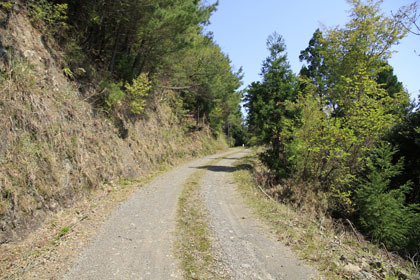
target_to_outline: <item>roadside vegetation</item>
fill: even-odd
[[[349,20],[347,25],[315,31],[306,49],[301,52],[300,58],[304,65],[298,75],[293,73],[287,60],[285,43],[281,35],[275,33],[266,40],[269,54],[261,69],[262,81],[253,83],[248,88],[245,99],[248,110],[247,120],[251,137],[250,143],[265,147],[258,155],[265,168],[260,185],[278,201],[310,215],[317,225],[329,217],[336,221],[343,221],[346,226],[350,225],[362,233],[371,242],[418,264],[420,251],[420,200],[419,194],[420,184],[419,105],[409,99],[409,95],[393,73],[393,69],[389,62],[393,46],[406,36],[409,27],[416,18],[418,6],[414,3],[391,16],[384,15],[381,10],[381,1],[350,0]],[[309,233],[316,229],[312,226]],[[308,238],[303,235],[298,238]],[[399,276],[392,273],[387,275]]]
[[[418,279],[418,266],[413,259],[408,261],[395,254],[390,252],[383,246],[377,246],[366,240],[364,236],[357,231],[351,221],[344,219],[334,219],[328,216],[322,216],[315,212],[298,209],[289,204],[279,203],[277,195],[282,186],[275,186],[268,188],[264,188],[264,184],[267,178],[267,169],[259,159],[256,152],[240,160],[235,164],[236,168],[234,176],[238,189],[251,209],[265,222],[270,226],[277,236],[279,241],[291,247],[298,257],[317,268],[325,279]],[[304,192],[305,188],[300,190]]]
[[[130,180],[143,176],[161,164],[170,164],[181,158],[211,153],[218,149],[228,129],[232,145],[242,143],[244,128],[239,107],[242,96],[238,89],[241,84],[241,71],[232,69],[230,61],[210,35],[203,31],[217,5],[190,0],[169,1],[165,0],[141,1],[83,1],[24,0],[20,1],[0,1],[0,86],[1,90],[0,101],[0,244],[17,240],[35,229],[51,213],[69,207],[78,200],[111,182]]]

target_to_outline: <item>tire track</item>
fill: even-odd
[[[110,218],[102,227],[98,235],[76,259],[69,270],[65,275],[63,279],[181,279],[182,275],[178,263],[173,254],[174,250],[173,246],[177,203],[179,194],[182,190],[186,179],[195,171],[194,167],[198,167],[218,157],[231,153],[229,152],[206,157],[192,162],[177,168],[157,178],[137,192],[132,198],[118,206]]]
[[[209,214],[210,221],[215,237],[214,246],[224,264],[228,268],[233,279],[284,279],[291,280],[310,279],[315,273],[311,268],[305,265],[297,259],[290,249],[279,243],[269,232],[268,228],[252,215],[245,205],[236,189],[232,175],[234,162],[241,157],[245,156],[247,152],[242,152],[233,156],[224,158],[215,165],[203,166],[207,171],[201,182],[204,201]]]

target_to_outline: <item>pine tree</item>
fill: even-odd
[[[396,250],[406,247],[410,240],[410,235],[416,231],[413,226],[418,217],[415,213],[417,206],[413,204],[407,205],[405,202],[405,195],[411,190],[410,182],[396,188],[391,188],[390,183],[392,178],[400,174],[403,167],[403,160],[401,159],[395,164],[392,163],[392,158],[396,151],[390,144],[382,142],[374,148],[371,151],[366,164],[367,169],[364,178],[360,179],[356,194],[355,200],[358,210],[360,225],[365,232],[370,235],[373,241],[386,244],[388,248]]]
[[[282,36],[275,33],[267,39],[267,46],[270,54],[263,63],[261,74],[263,77],[263,82],[252,83],[248,90],[245,100],[248,111],[248,123],[251,131],[258,136],[259,142],[269,146],[267,153],[263,156],[263,160],[271,169],[279,174],[285,164],[283,154],[284,144],[281,137],[284,122],[293,117],[293,114],[287,110],[287,102],[296,100],[296,79],[289,65],[285,51],[286,47]]]

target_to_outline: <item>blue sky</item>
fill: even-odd
[[[350,5],[344,0],[258,0],[220,0],[218,9],[210,18],[211,24],[206,29],[213,32],[215,40],[230,58],[235,68],[243,67],[245,76],[243,81],[245,87],[252,82],[260,80],[261,64],[268,54],[266,47],[266,38],[275,31],[283,36],[287,47],[288,59],[294,72],[298,73],[302,65],[298,58],[300,51],[306,48],[313,33],[317,28],[328,27],[343,25],[349,20],[347,11],[350,10]],[[394,71],[414,99],[419,95],[420,85],[420,76],[418,72],[420,65],[420,56],[414,52],[420,53],[420,36],[410,35],[393,48],[397,51],[390,60],[390,64],[394,67]],[[390,15],[391,11],[396,11],[399,7],[413,2],[415,0],[385,0],[382,6],[385,14]]]

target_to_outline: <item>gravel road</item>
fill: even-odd
[[[173,245],[177,203],[179,194],[182,190],[185,180],[195,171],[194,167],[201,166],[214,159],[232,152],[225,153],[206,157],[189,163],[160,176],[147,185],[143,187],[131,198],[116,209],[110,218],[103,226],[95,240],[76,259],[64,279],[182,279],[182,272],[178,269],[178,264],[173,255]]]
[[[290,280],[309,279],[316,274],[314,270],[298,261],[289,248],[284,246],[269,234],[269,229],[253,216],[246,206],[236,188],[232,174],[233,170],[232,166],[235,161],[246,154],[246,151],[226,157],[213,166],[200,167],[208,170],[201,181],[203,197],[210,216],[211,226],[215,236],[214,246],[219,256],[233,279],[285,279]]]
[[[118,207],[103,226],[95,240],[76,258],[63,279],[182,279],[182,273],[173,253],[173,248],[177,202],[186,179],[198,168],[207,170],[202,180],[202,194],[210,216],[211,226],[214,231],[214,246],[225,267],[233,279],[310,279],[313,270],[299,262],[288,248],[283,246],[269,234],[269,230],[256,219],[246,207],[236,190],[232,176],[232,163],[247,153],[243,151],[233,154],[229,152],[206,157],[181,166],[157,178],[142,188],[130,199]],[[212,159],[223,157],[215,166],[206,166]]]

